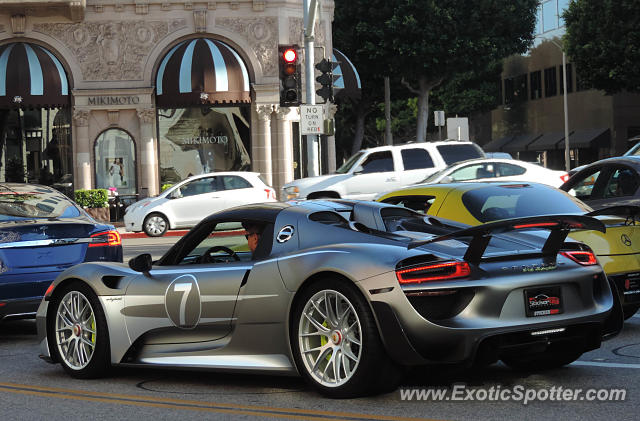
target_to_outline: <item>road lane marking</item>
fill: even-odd
[[[267,417],[299,419],[303,418],[315,420],[319,419],[362,420],[370,419],[396,421],[414,421],[422,418],[396,417],[370,414],[309,410],[294,408],[280,408],[257,406],[252,406],[173,399],[169,398],[159,398],[137,395],[129,395],[105,393],[30,385],[9,383],[0,383],[0,392],[4,392],[53,398],[106,403],[110,403],[181,410],[186,410]]]
[[[587,366],[601,367],[614,368],[627,368],[640,369],[640,364],[636,364],[630,363],[631,364],[621,363],[616,363],[588,361],[575,361],[570,365]]]

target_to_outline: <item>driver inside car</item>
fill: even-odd
[[[255,251],[257,247],[262,234],[263,228],[261,225],[252,223],[243,223],[243,228],[244,226],[246,232],[245,236],[247,240],[249,248],[252,254],[252,258],[254,257]]]

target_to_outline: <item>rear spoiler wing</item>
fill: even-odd
[[[556,255],[562,246],[570,230],[594,230],[606,233],[606,226],[600,221],[590,216],[578,215],[544,215],[511,219],[492,222],[459,230],[427,240],[415,241],[408,244],[407,248],[411,249],[428,244],[463,237],[473,237],[464,256],[464,260],[475,263],[480,261],[493,235],[512,231],[538,229],[544,229],[552,231],[541,249],[544,255]]]
[[[623,217],[634,222],[634,226],[636,221],[640,220],[640,206],[624,205],[618,205],[595,210],[584,215],[593,217],[605,215],[610,216],[614,216]]]

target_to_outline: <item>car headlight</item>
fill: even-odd
[[[296,186],[286,186],[288,187],[284,187],[285,197],[286,195],[287,200],[293,199],[298,197],[299,193],[299,188]]]

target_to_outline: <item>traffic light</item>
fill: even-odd
[[[320,62],[315,65],[315,68],[319,70],[322,74],[316,78],[316,81],[320,83],[321,87],[320,89],[316,90],[316,94],[322,98],[323,98],[325,103],[333,101],[333,76],[332,74],[333,66],[331,62],[324,58]]]
[[[280,89],[280,105],[284,107],[297,106],[301,105],[301,70],[300,61],[298,53],[298,46],[294,45],[279,46]]]

